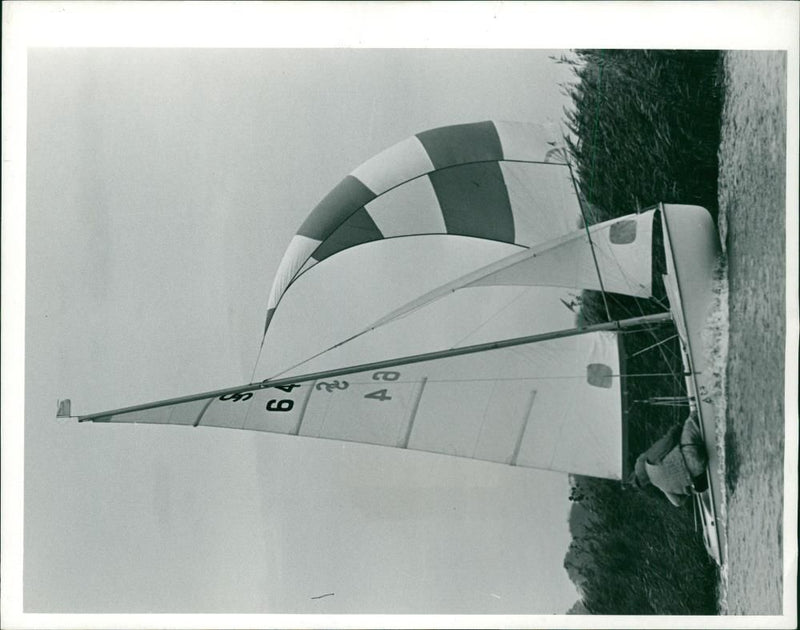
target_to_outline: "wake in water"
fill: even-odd
[[[714,282],[713,286],[714,300],[703,334],[705,349],[712,374],[709,391],[716,414],[715,421],[716,444],[719,466],[719,479],[726,480],[725,444],[727,408],[728,404],[726,374],[729,345],[729,317],[727,259],[726,254],[721,254],[714,272]],[[727,560],[720,569],[719,602],[720,612],[726,615],[728,610],[727,599],[728,567]],[[721,497],[721,508],[719,517],[723,523],[727,523],[727,484],[721,483],[719,490]],[[727,540],[723,543],[727,548]]]

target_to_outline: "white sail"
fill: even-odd
[[[577,230],[551,243],[527,250],[510,258],[500,269],[489,271],[463,286],[511,285],[532,286],[540,285],[597,290],[646,298],[651,296],[652,286],[652,229],[654,209],[641,214],[626,216],[591,226],[587,231]]]
[[[236,428],[356,442],[425,451],[520,466],[620,479],[624,469],[624,431],[618,338],[615,332],[595,332],[537,343],[448,357],[385,369],[362,371],[248,392],[244,391],[156,408],[94,417],[93,421],[155,423]]]
[[[267,351],[262,356],[256,371],[258,379],[378,360],[404,353],[411,354],[567,328],[574,322],[574,312],[568,311],[570,298],[586,288],[639,296],[651,295],[653,211],[595,225],[588,231],[573,228],[565,235],[528,249],[507,244],[447,235],[428,235],[376,241],[346,250],[301,275],[285,294],[265,339]],[[282,343],[291,337],[293,344]]]

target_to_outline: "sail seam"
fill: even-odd
[[[526,413],[524,414],[521,428],[509,464],[517,467],[519,454],[521,447],[529,422],[536,396],[538,390],[532,390],[531,392],[530,401],[526,409]]]
[[[421,401],[423,393],[428,381],[428,377],[424,377],[421,381],[421,385],[409,418],[409,421],[401,447],[407,449],[410,442],[411,435],[415,422],[417,414]]]
[[[490,392],[486,397],[486,399],[481,417],[481,424],[474,443],[471,457],[476,458],[476,453],[482,437],[487,418],[487,412],[492,401],[497,387],[497,379],[492,379],[492,388]]]
[[[197,419],[195,421],[192,426],[195,427],[199,426],[200,423],[207,410],[214,400],[217,398],[215,397],[208,400],[198,415]]]
[[[330,235],[337,230],[345,223],[349,220],[351,216],[367,203],[371,203],[376,199],[404,185],[416,180],[429,176],[433,173],[452,170],[471,165],[495,163],[500,164],[505,162],[510,163],[537,164],[570,168],[568,163],[548,162],[532,160],[510,159],[495,159],[473,160],[431,169],[413,177],[404,180],[390,187],[379,193],[372,192],[376,195],[368,202],[366,202],[345,216],[329,233]],[[361,180],[356,177],[354,178],[363,184]],[[313,253],[308,257],[313,257]],[[347,176],[355,177],[350,174]]]
[[[307,392],[301,409],[299,415],[296,427],[294,429],[292,435],[299,435],[300,430],[302,426],[304,419],[306,410],[311,396],[313,392],[316,381],[309,382],[308,392]]]
[[[333,396],[328,396],[326,403],[324,407],[324,411],[316,437],[324,437],[324,432],[328,419],[331,405],[333,404]]]

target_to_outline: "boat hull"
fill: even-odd
[[[705,333],[715,306],[714,280],[720,254],[720,244],[715,224],[705,208],[689,205],[661,204],[667,257],[667,275],[665,279],[671,308],[681,342],[686,378],[687,393],[692,408],[699,420],[709,458],[707,470],[708,489],[696,496],[696,502],[703,524],[705,545],[712,558],[721,566],[726,556],[726,541],[723,511],[724,472],[722,468],[717,429],[717,412],[711,394],[714,383]]]

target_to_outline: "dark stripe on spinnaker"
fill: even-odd
[[[264,333],[265,335],[268,328],[274,314],[275,308],[271,308],[273,309],[268,309],[267,312],[266,319],[264,327]]]
[[[502,146],[494,124],[490,121],[448,126],[434,129],[419,133],[416,137],[421,141],[435,168],[443,168],[467,162],[473,162],[503,159]]]
[[[383,235],[367,212],[365,208],[361,207],[323,241],[313,254],[313,258],[320,261],[342,250],[364,243],[382,239]]]
[[[430,173],[429,177],[437,197],[448,233],[514,243],[515,234],[513,214],[505,182],[499,164],[495,162],[487,162],[460,166]]]
[[[323,198],[306,219],[297,233],[310,238],[323,241],[333,232],[347,220],[349,215],[357,210],[376,197],[374,193],[358,179],[349,175],[342,180]]]

